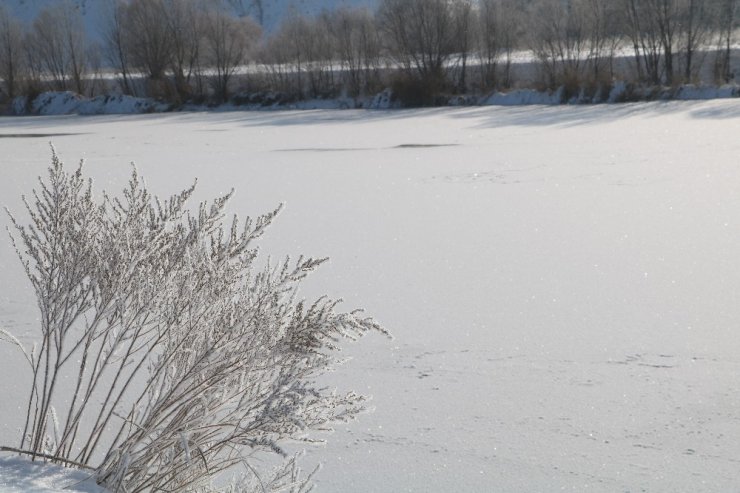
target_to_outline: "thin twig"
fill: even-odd
[[[86,464],[71,460],[51,454],[20,449],[19,448],[4,446],[0,446],[0,451],[17,453],[23,455],[28,455],[34,457],[39,457],[50,460],[54,462],[58,462],[69,465],[74,466],[78,468],[90,470],[95,470],[95,468]]]

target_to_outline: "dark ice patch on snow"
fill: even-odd
[[[451,147],[460,145],[456,144],[402,144],[392,147],[397,149],[416,148],[425,148],[446,147]]]
[[[0,138],[41,138],[60,137],[67,136],[86,135],[83,133],[26,133],[6,134],[0,133]]]
[[[436,144],[419,144],[411,143],[409,144],[402,144],[390,147],[382,148],[291,148],[275,149],[274,152],[344,152],[367,151],[373,151],[385,149],[411,149],[426,148],[449,147],[458,146],[459,144],[450,143]]]

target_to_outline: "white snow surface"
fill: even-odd
[[[45,463],[41,461],[34,462],[15,456],[1,456],[0,461],[0,493],[104,493],[105,490],[96,485],[89,473],[75,469],[70,469]]]
[[[83,157],[97,189],[120,190],[134,160],[153,191],[163,196],[188,186],[198,176],[197,200],[237,188],[230,211],[254,215],[288,203],[262,242],[262,254],[331,256],[331,263],[306,282],[305,296],[343,296],[347,309],[362,305],[396,335],[393,341],[374,335],[345,348],[352,361],[327,377],[327,384],[372,395],[375,410],[325,436],[329,444],[309,450],[304,464],[325,463],[317,478],[319,492],[662,491],[716,492],[737,490],[740,447],[740,388],[737,383],[740,348],[740,99],[587,106],[531,106],[382,111],[342,111],[183,113],[125,116],[76,116],[0,118],[0,198],[12,211],[21,212],[20,194],[29,192],[48,164],[50,139],[70,166]],[[29,345],[38,329],[33,295],[8,240],[0,244],[0,324]],[[29,377],[14,347],[1,347],[0,444],[17,445]]]

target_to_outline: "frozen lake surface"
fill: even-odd
[[[644,103],[613,106],[477,108],[382,112],[348,111],[171,114],[139,116],[0,118],[0,198],[11,210],[21,212],[20,194],[29,192],[50,161],[49,140],[69,166],[84,157],[97,190],[118,191],[126,181],[133,160],[155,194],[167,195],[186,187],[198,176],[197,201],[236,188],[230,211],[253,216],[286,201],[286,208],[262,242],[262,254],[328,256],[333,260],[305,283],[307,298],[324,293],[345,298],[345,308],[362,306],[395,334],[395,341],[373,336],[345,348],[352,361],[328,377],[329,384],[372,395],[375,411],[327,436],[327,446],[309,450],[304,464],[325,463],[317,478],[319,492],[462,491],[730,491],[737,488],[740,453],[740,99],[705,102]],[[8,240],[0,242],[0,324],[28,342],[35,327],[35,302]],[[28,376],[10,345],[1,350],[0,444],[16,445]]]

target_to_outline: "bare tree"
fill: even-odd
[[[705,0],[683,0],[680,6],[679,17],[680,60],[682,67],[682,74],[684,82],[692,82],[697,76],[704,58],[701,48],[707,45],[713,26],[711,20],[711,5]]]
[[[395,61],[407,70],[415,72],[420,79],[437,85],[445,79],[447,63],[455,49],[455,32],[453,6],[452,0],[381,0],[378,12],[379,28],[385,33],[388,53]]]
[[[271,90],[289,94],[294,88],[292,82],[294,78],[294,74],[291,64],[291,57],[287,46],[276,33],[274,33],[263,41],[257,54],[257,59],[261,66],[267,81],[267,85]]]
[[[661,39],[654,10],[648,4],[648,0],[624,0],[624,18],[627,34],[633,45],[637,78],[641,80],[645,80],[658,85],[661,81],[661,59],[663,52]]]
[[[477,25],[474,21],[473,4],[471,0],[455,0],[452,6],[452,10],[454,22],[455,52],[458,58],[459,78],[458,76],[457,87],[458,91],[463,93],[467,91],[467,71],[468,59],[473,48],[476,32]]]
[[[191,82],[194,76],[199,77],[201,53],[205,28],[204,16],[198,0],[167,0],[167,16],[166,20],[172,43],[172,49],[171,66],[179,101],[186,101],[192,93]]]
[[[620,31],[620,5],[611,0],[580,0],[578,7],[585,18],[588,37],[588,50],[587,61],[590,67],[590,77],[597,82],[603,80],[611,81],[614,75],[614,69],[613,62],[616,51],[622,42],[625,35]]]
[[[167,0],[132,0],[125,8],[124,23],[124,40],[132,66],[148,75],[149,78],[155,81],[163,81],[166,69],[171,66],[173,55],[173,45],[172,32],[168,25],[167,20],[169,16]]]
[[[530,41],[532,49],[544,68],[547,84],[552,87],[564,84],[576,83],[580,78],[582,69],[588,50],[588,33],[586,19],[580,6],[573,0],[568,0],[564,2],[554,2],[550,0],[542,0],[532,5],[530,31]]]
[[[37,63],[37,67],[50,78],[55,89],[60,90],[74,89],[77,93],[83,93],[85,86],[85,77],[88,67],[87,58],[88,52],[87,41],[81,15],[77,7],[68,0],[64,0],[41,11],[34,21],[28,40],[28,52]]]
[[[512,83],[511,69],[514,50],[521,47],[523,35],[522,31],[524,12],[522,5],[518,0],[500,0],[497,22],[498,26],[497,30],[500,48],[503,52],[504,62],[501,80],[502,87],[510,87]]]
[[[24,77],[25,69],[25,63],[23,45],[24,35],[23,28],[19,21],[13,18],[4,7],[0,4],[0,78],[5,82],[5,89],[8,97],[12,98],[19,94],[21,81]]]
[[[478,29],[477,30],[477,54],[480,68],[481,86],[484,89],[495,87],[497,82],[497,65],[502,47],[501,36],[499,30],[501,24],[499,21],[501,14],[501,4],[500,0],[481,0],[478,5],[477,16]]]
[[[477,43],[476,50],[480,69],[481,85],[483,89],[492,88],[498,86],[509,87],[511,83],[511,69],[514,50],[519,47],[522,35],[523,15],[523,4],[517,0],[479,0],[477,14]],[[500,79],[498,74],[499,62],[503,55],[503,65]]]
[[[257,54],[257,59],[261,66],[266,78],[268,87],[272,90],[280,93],[298,96],[302,94],[300,66],[294,66],[296,51],[291,42],[290,37],[286,35],[286,30],[283,25],[264,40]]]
[[[717,53],[714,66],[715,79],[724,83],[728,83],[732,80],[733,76],[731,65],[731,57],[733,40],[733,36],[737,28],[740,14],[740,9],[738,6],[738,0],[715,0],[713,3],[713,15],[716,34]]]
[[[309,20],[305,17],[292,12],[290,16],[283,22],[278,30],[268,39],[264,53],[263,59],[270,67],[273,78],[279,80],[280,86],[286,91],[301,97],[306,93],[307,71],[310,60],[309,59],[308,48],[304,42],[311,37],[311,28]]]
[[[170,70],[174,80],[175,93],[169,95],[180,102],[190,97],[192,78],[198,74],[203,33],[201,3],[197,0],[134,0],[130,2],[119,0],[112,0],[106,15],[107,19],[103,32],[108,61],[118,70],[122,77],[122,87],[125,93],[134,93],[134,87],[131,78],[131,70],[143,71],[155,85],[162,83]]]
[[[102,29],[105,56],[111,66],[117,69],[121,76],[121,88],[125,94],[134,94],[134,89],[131,81],[130,66],[130,49],[126,44],[127,26],[123,24],[126,22],[127,6],[123,0],[111,0],[107,5],[107,11],[105,15],[105,22]]]
[[[368,91],[372,81],[378,78],[379,56],[379,41],[372,14],[366,9],[352,9],[341,6],[339,9],[325,13],[322,17],[328,26],[328,30],[333,39],[333,43],[337,55],[342,65],[343,81],[349,93],[356,96]]]
[[[664,77],[667,84],[673,84],[675,72],[674,67],[674,57],[679,26],[680,18],[679,0],[644,0],[647,2],[649,15],[654,19],[654,24],[657,28],[660,40],[662,44],[664,65]]]
[[[229,83],[236,69],[245,62],[250,49],[254,48],[261,34],[259,26],[248,18],[237,19],[220,9],[211,9],[205,14],[204,23],[204,47],[207,64],[216,70],[212,82],[218,100],[224,101],[228,98],[229,90]]]
[[[330,31],[330,20],[325,14],[320,16],[306,19],[303,30],[298,33],[302,36],[297,40],[304,46],[309,95],[313,97],[329,96],[334,93],[337,85],[335,69],[335,60],[337,56],[337,49],[334,38]]]
[[[677,68],[676,61],[680,60],[683,69],[681,75],[684,80],[690,81],[696,70],[696,56],[699,48],[708,38],[710,26],[709,19],[709,10],[708,0],[626,0],[626,8],[628,33],[633,43],[639,76],[641,72],[640,61],[644,66],[647,80],[654,84],[665,83],[670,85],[676,81]]]

